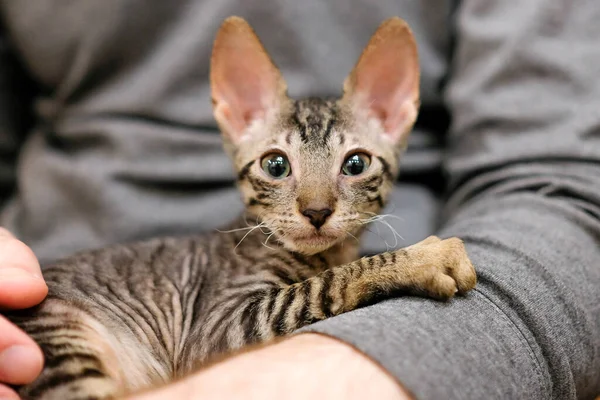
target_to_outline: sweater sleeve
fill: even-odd
[[[600,393],[600,192],[600,24],[600,8],[595,2],[533,0],[515,4],[499,0],[464,0],[456,13],[457,42],[453,62],[453,72],[446,91],[446,100],[454,119],[445,164],[452,186],[440,235],[462,237],[480,278],[476,289],[466,296],[446,303],[408,297],[386,301],[310,326],[308,330],[329,334],[356,346],[394,375],[418,399],[592,399]]]

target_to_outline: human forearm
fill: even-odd
[[[321,335],[303,334],[282,341],[274,345],[264,347],[238,355],[195,374],[175,384],[134,396],[130,400],[156,400],[168,397],[182,399],[257,399],[264,400],[284,398],[294,400],[319,398],[336,399],[353,399],[410,400],[409,395],[380,367],[354,348],[335,339]]]

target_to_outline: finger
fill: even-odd
[[[14,237],[9,231],[4,228],[0,227],[0,268],[10,267],[15,268],[19,268],[30,273],[31,275],[40,277],[42,276],[39,263],[32,250],[25,244]]]
[[[20,400],[20,399],[17,393],[13,390],[8,387],[1,384],[0,385],[0,400]]]
[[[16,385],[29,383],[35,379],[41,372],[43,365],[43,356],[41,351],[37,344],[23,332],[0,315],[0,347],[0,382]]]
[[[22,242],[13,237],[6,229],[0,228],[0,308],[11,309],[27,308],[35,305],[42,301],[47,294],[48,289],[42,277],[40,266],[38,261],[31,249]]]

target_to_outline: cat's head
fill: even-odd
[[[211,79],[214,114],[224,137],[225,148],[230,155],[238,172],[239,186],[248,211],[288,249],[306,254],[314,254],[325,250],[360,232],[365,222],[378,213],[386,201],[398,172],[399,157],[406,146],[408,136],[416,119],[419,105],[419,67],[415,41],[406,23],[397,17],[382,22],[344,83],[342,98],[337,100],[309,99],[297,101],[288,98],[286,83],[248,23],[239,17],[229,17],[222,25],[215,40],[211,63]]]

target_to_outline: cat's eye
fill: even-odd
[[[282,179],[290,175],[291,169],[288,159],[284,155],[277,153],[272,153],[262,158],[261,165],[263,170],[270,176],[276,179]]]
[[[347,157],[342,166],[342,172],[344,175],[353,176],[359,175],[366,171],[370,164],[370,158],[367,154],[361,153],[355,153]]]

